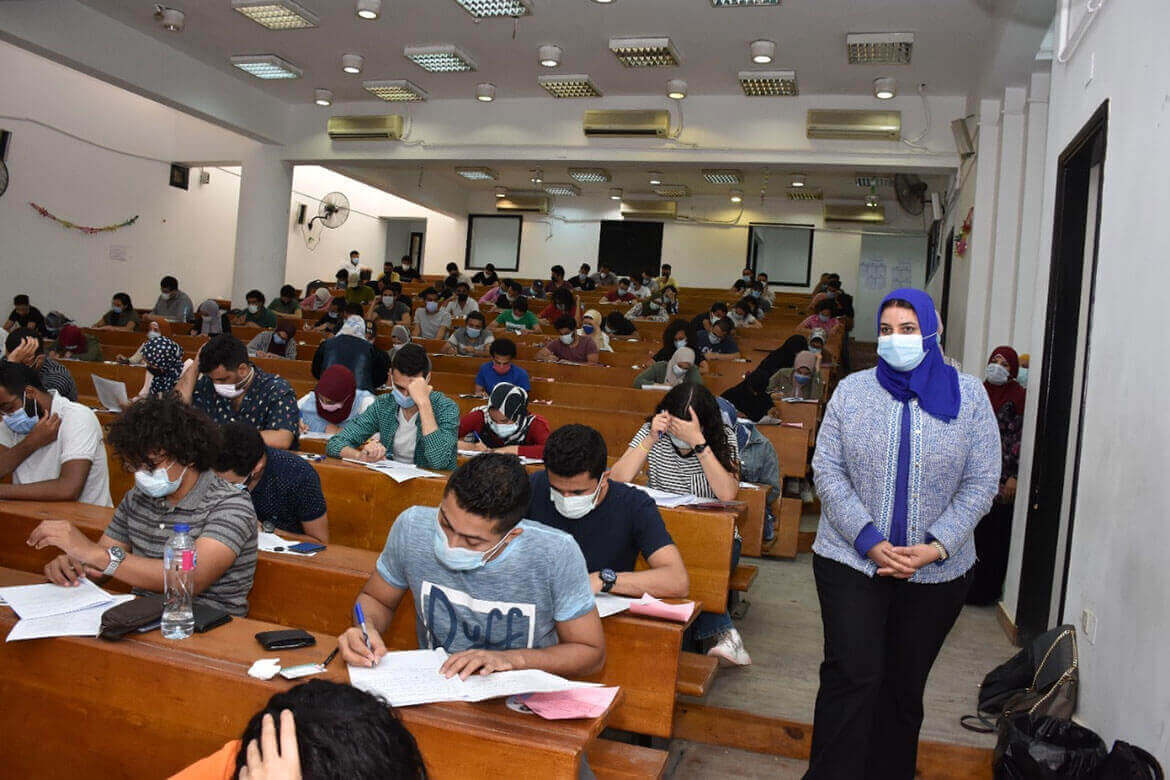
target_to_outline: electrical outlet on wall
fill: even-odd
[[[1095,644],[1097,628],[1097,616],[1091,609],[1085,608],[1081,614],[1081,625],[1082,633],[1086,640],[1091,644]]]

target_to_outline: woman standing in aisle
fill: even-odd
[[[877,368],[848,375],[838,386],[827,407],[812,464],[822,509],[814,550],[813,568],[822,613],[824,644],[808,778],[911,780],[915,774],[918,738],[923,716],[923,693],[930,669],[961,609],[970,584],[975,557],[973,530],[999,490],[1000,462],[999,430],[986,393],[977,378],[960,374],[943,362],[933,301],[924,291],[902,288],[887,295],[881,304]]]

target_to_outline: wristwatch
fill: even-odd
[[[125,551],[117,545],[113,545],[106,550],[109,556],[109,563],[102,573],[102,576],[108,577],[113,575],[122,562],[125,556]]]
[[[944,545],[939,540],[933,540],[930,544],[939,552],[939,561],[945,561],[949,556],[949,555]]]
[[[609,593],[616,583],[617,575],[612,569],[601,569],[599,576],[603,583],[601,590],[602,593]]]
[[[701,454],[710,447],[706,441],[701,443],[697,444],[693,447],[693,454],[697,455]]]

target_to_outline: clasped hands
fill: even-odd
[[[910,578],[921,568],[938,560],[939,552],[934,545],[927,544],[899,547],[893,545],[884,539],[869,550],[867,556],[878,565],[877,575],[906,580]]]

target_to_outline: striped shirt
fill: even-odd
[[[78,394],[76,383],[67,368],[51,357],[45,356],[40,371],[40,379],[45,390],[57,390],[59,394],[70,401],[76,402]]]
[[[683,457],[677,453],[670,438],[664,434],[651,448],[647,456],[648,486],[655,489],[680,494],[691,494],[703,498],[717,498],[704,472],[700,459],[693,455]],[[732,459],[738,461],[738,446],[734,430],[724,425],[724,432],[730,448]],[[650,423],[644,423],[631,441],[629,447],[637,447],[650,433]]]
[[[125,494],[104,534],[125,547],[128,553],[161,560],[165,544],[173,534],[173,526],[178,523],[189,524],[191,537],[213,539],[227,546],[237,556],[229,568],[213,583],[200,593],[196,600],[221,608],[234,615],[245,616],[248,610],[247,598],[252,586],[257,559],[257,520],[252,501],[247,495],[209,471],[201,473],[193,488],[174,505],[164,498],[151,498],[135,487]],[[134,589],[142,594],[150,591]]]

